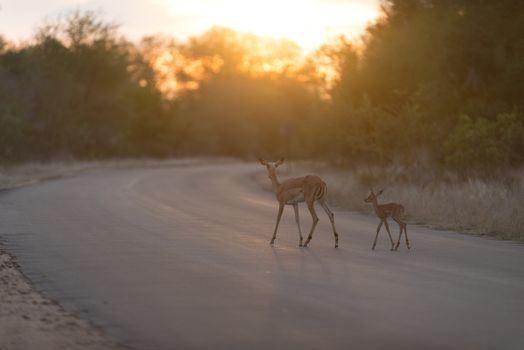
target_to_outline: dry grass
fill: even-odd
[[[342,170],[316,163],[306,162],[283,168],[280,172],[281,177],[301,175],[307,173],[317,173],[327,182],[330,203],[345,209],[371,213],[372,209],[371,205],[364,203],[363,199],[368,195],[370,186],[376,189],[385,188],[384,194],[379,198],[379,203],[398,202],[406,207],[406,217],[410,222],[426,224],[434,227],[478,234],[494,236],[503,239],[510,239],[524,241],[524,169],[505,176],[503,180],[493,180],[473,179],[462,181],[451,174],[442,174],[435,176],[423,170],[409,171],[400,167],[391,167],[387,169],[369,168],[354,170]]]
[[[463,182],[451,174],[441,174],[437,176],[423,169],[405,169],[401,167],[391,167],[386,169],[372,168],[362,168],[350,170],[331,167],[322,163],[302,162],[284,165],[279,170],[279,175],[283,177],[298,176],[307,173],[317,173],[327,182],[330,203],[345,209],[371,213],[373,208],[362,200],[368,195],[370,186],[386,189],[380,199],[380,203],[393,201],[403,204],[406,208],[406,216],[409,221],[457,231],[489,235],[504,239],[524,240],[524,169],[505,176],[503,180],[493,180],[471,179]],[[92,162],[70,162],[32,163],[9,167],[0,168],[0,189],[11,188],[45,179],[72,175],[87,171],[106,168],[119,168],[187,165],[213,161],[230,161],[230,159],[176,159],[163,161],[151,160],[131,160]],[[270,188],[266,175],[261,172],[260,183]]]

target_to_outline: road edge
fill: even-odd
[[[49,350],[59,349],[80,350],[116,350],[131,349],[117,340],[110,337],[104,330],[93,323],[77,314],[67,311],[57,302],[53,300],[37,289],[32,281],[25,275],[17,262],[16,256],[5,247],[3,239],[0,235],[0,303],[2,307],[0,311],[0,350],[32,349]],[[41,164],[42,168],[50,167],[36,174],[24,174],[20,177],[8,178],[7,184],[0,184],[0,193],[48,181],[72,177],[95,171],[152,167],[169,167],[192,166],[209,163],[210,159],[194,158],[182,158],[165,160],[132,160],[113,162],[92,162],[83,163],[73,162],[54,168],[49,164]],[[224,158],[212,161],[226,162],[232,160]]]

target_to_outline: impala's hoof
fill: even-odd
[[[335,248],[338,248],[338,244],[335,244]]]

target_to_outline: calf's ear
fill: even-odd
[[[285,158],[284,160],[284,158],[280,158],[276,163],[275,161],[275,167],[277,167],[284,163]]]

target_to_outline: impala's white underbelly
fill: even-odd
[[[300,203],[305,201],[303,192],[299,192],[296,194],[291,198],[286,201],[286,204],[290,205]]]

